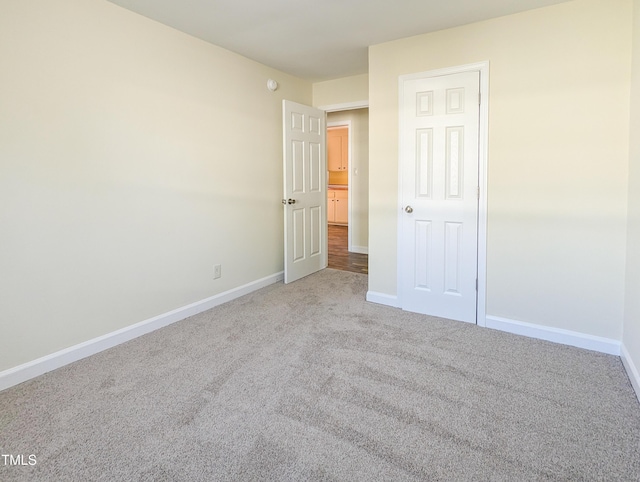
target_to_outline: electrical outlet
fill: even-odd
[[[221,277],[221,265],[219,264],[215,265],[214,266],[214,279],[222,278]]]

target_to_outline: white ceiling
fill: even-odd
[[[560,3],[568,0],[109,0],[113,3],[194,36],[280,70],[311,81],[318,81],[365,73],[369,70],[367,47],[375,44]]]

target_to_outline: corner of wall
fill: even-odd
[[[628,351],[625,345],[622,343],[621,350],[621,359],[626,371],[633,389],[634,389],[639,402],[640,402],[640,368],[635,364]]]
[[[637,294],[640,290],[640,254],[637,249],[640,239],[640,141],[635,134],[640,128],[640,0],[633,0],[633,21],[630,102],[630,126],[629,149],[628,184],[627,237],[624,317],[621,357],[630,380],[640,401],[640,299]]]

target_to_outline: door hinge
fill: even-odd
[[[478,280],[476,277],[476,291],[478,291]]]
[[[478,104],[481,105],[481,93],[479,93],[478,96]]]
[[[479,201],[480,197],[480,188],[478,185],[477,190],[477,198]]]

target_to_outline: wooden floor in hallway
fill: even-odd
[[[364,254],[348,252],[348,226],[343,226],[330,224],[328,227],[328,267],[331,268],[346,271],[368,274],[368,255]]]

